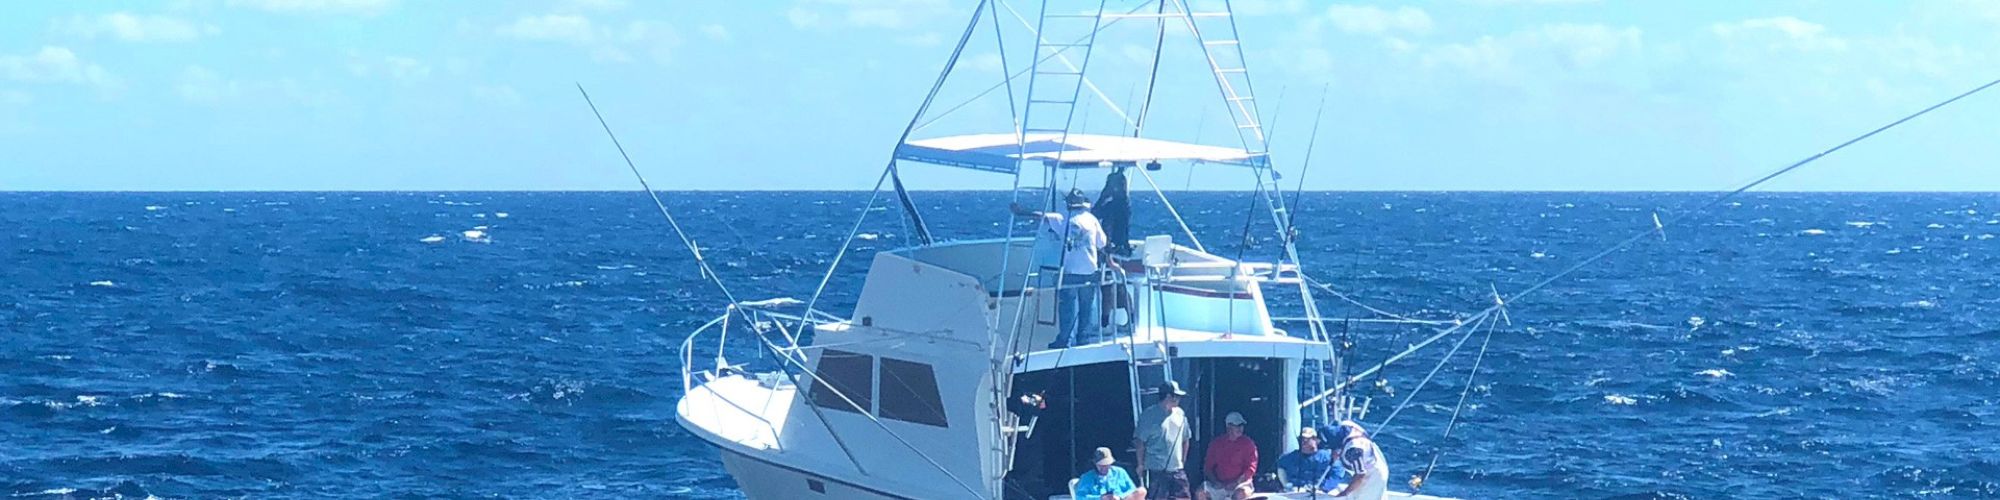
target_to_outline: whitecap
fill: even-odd
[[[119,426],[115,426],[108,427],[99,431],[97,431],[101,434],[109,434],[117,430]]]
[[[1531,258],[1540,259],[1548,257],[1548,254],[1542,251],[1533,251],[1530,255]]]
[[[1723,378],[1734,375],[1725,369],[1715,368],[1697,371],[1695,374],[1701,376],[1705,376],[1713,378]]]
[[[1705,325],[1707,321],[1703,318],[1699,316],[1690,316],[1687,321],[1691,331],[1699,329]]]
[[[1846,225],[1857,228],[1869,228],[1881,224],[1880,222],[1864,221],[1850,221],[1845,223]]]
[[[487,217],[487,213],[477,213],[473,214],[474,219],[475,218],[480,218],[482,219]]]
[[[423,243],[432,244],[443,242],[446,238],[440,235],[431,235],[420,239],[419,241]]]
[[[1638,401],[1631,397],[1615,394],[1608,394],[1603,398],[1606,403],[1614,405],[1635,405]]]
[[[87,395],[76,396],[77,403],[76,404],[80,406],[99,406],[101,403],[101,399],[99,396]]]
[[[861,240],[874,240],[879,239],[880,235],[873,233],[858,233],[855,237]]]
[[[1823,235],[1827,234],[1827,231],[1821,229],[1814,228],[1801,231],[1801,235]]]
[[[149,205],[144,207],[146,211],[158,211],[163,210],[168,207],[156,205]]]
[[[1890,249],[1886,251],[1885,250],[1885,254],[1894,255],[1903,253],[1903,249]]]
[[[223,208],[222,211],[226,213],[233,213],[237,211],[235,208]]]
[[[507,212],[497,212],[493,214],[497,218],[507,218],[511,215]]]
[[[462,238],[467,241],[481,243],[490,243],[490,237],[485,231],[477,229],[472,230],[467,230],[462,232]]]
[[[1935,302],[1928,300],[1917,300],[1908,302],[1902,304],[1903,307],[1908,307],[1922,309],[1932,309],[1938,306]]]
[[[1926,226],[1927,228],[1932,229],[1941,229],[1946,227],[1941,224],[1935,223],[1931,223]]]
[[[1988,233],[1986,234],[1982,234],[1977,237],[1977,239],[1982,240],[1987,240],[1995,238],[1993,234]]]
[[[112,281],[108,280],[100,280],[98,281],[93,281],[89,283],[90,286],[103,287],[115,287],[116,283]]]

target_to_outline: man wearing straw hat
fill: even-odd
[[[1134,484],[1126,470],[1114,465],[1115,461],[1110,448],[1100,447],[1095,449],[1095,459],[1094,468],[1085,472],[1076,482],[1073,491],[1078,500],[1142,500],[1145,496],[1146,490]]]

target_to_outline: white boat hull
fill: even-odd
[[[909,500],[913,498],[897,495],[862,485],[851,484],[781,465],[768,462],[724,449],[720,454],[725,469],[736,479],[739,489],[750,500],[826,499]]]

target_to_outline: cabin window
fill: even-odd
[[[843,411],[865,413],[872,407],[873,360],[871,356],[838,350],[827,349],[822,351],[815,372],[819,380],[815,381],[809,397],[812,403],[821,407]],[[820,385],[821,381],[835,390],[826,390]],[[842,398],[843,393],[852,404]]]
[[[886,418],[939,427],[948,427],[934,372],[931,365],[881,357],[880,403],[879,416]]]

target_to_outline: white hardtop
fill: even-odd
[[[895,151],[897,159],[1007,173],[1014,173],[1023,159],[1058,163],[1060,168],[1096,168],[1109,165],[1132,165],[1153,162],[1184,161],[1263,167],[1269,162],[1266,154],[1249,152],[1243,149],[1136,137],[1077,133],[1044,133],[1019,135],[1003,133],[960,135],[907,141]]]

